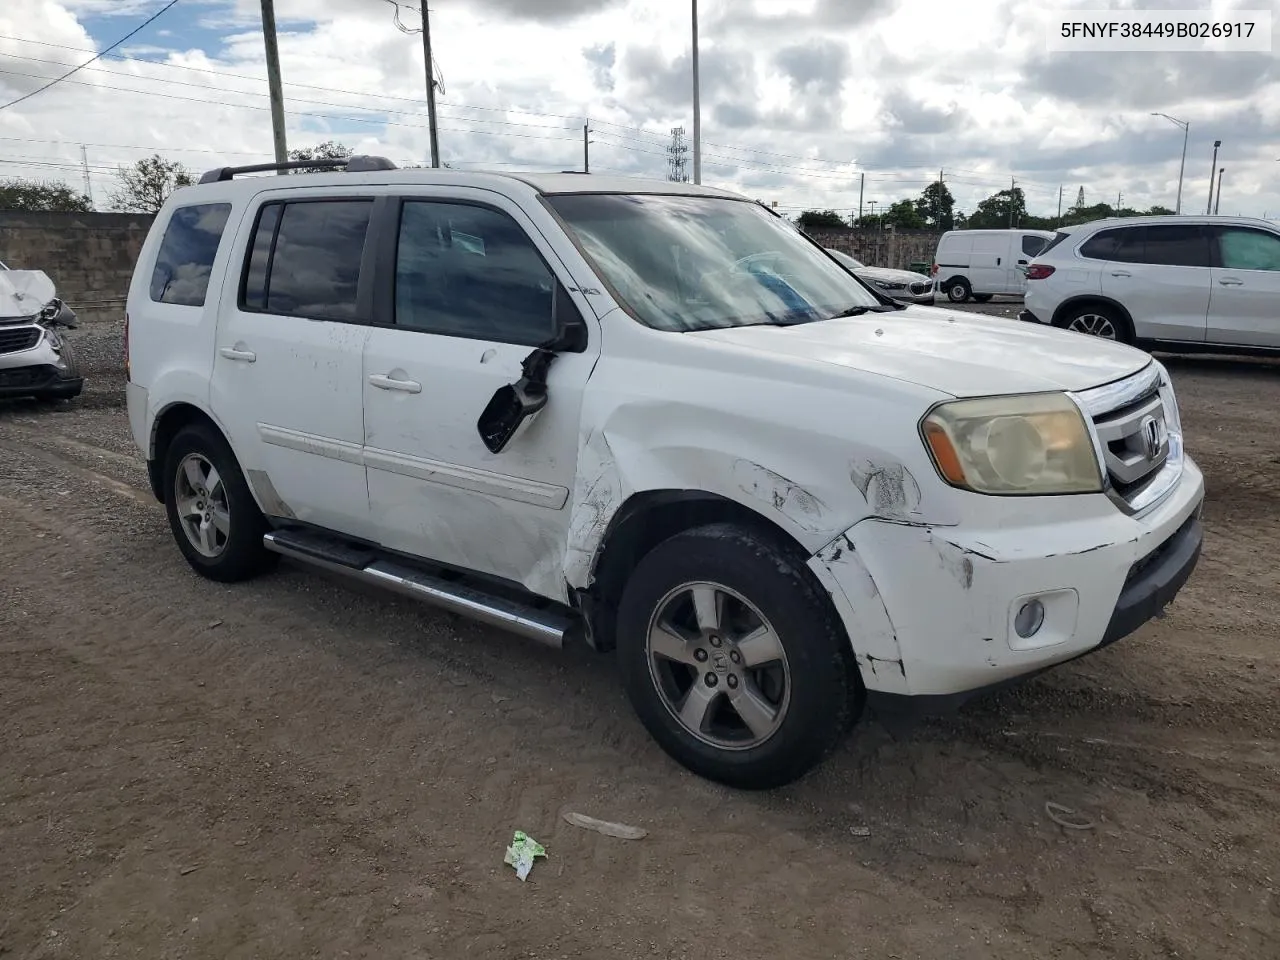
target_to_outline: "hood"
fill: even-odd
[[[866,279],[909,284],[915,282],[923,282],[932,285],[933,281],[930,277],[915,272],[885,268],[869,267],[863,267],[854,271],[858,276]]]
[[[776,357],[827,363],[930,387],[958,397],[1058,390],[1076,391],[1118,380],[1149,365],[1151,357],[1140,350],[1110,341],[1015,320],[926,307],[909,307],[894,313],[881,313],[789,326],[755,326],[696,332],[688,335],[767,353]]]
[[[57,295],[54,283],[43,271],[27,270],[0,270],[0,320],[31,317],[35,315]]]

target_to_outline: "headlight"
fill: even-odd
[[[887,290],[900,290],[905,288],[905,284],[881,280],[873,280],[872,283],[881,288]]]
[[[932,409],[921,422],[921,432],[939,474],[951,485],[983,494],[1004,495],[1051,495],[1102,491],[1103,478],[1089,429],[1078,407],[1066,394],[1056,393],[962,400],[943,403]]]

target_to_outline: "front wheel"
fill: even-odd
[[[683,532],[660,544],[642,559],[626,585],[620,604],[617,635],[620,670],[630,701],[648,731],[669,755],[698,775],[739,788],[766,789],[793,782],[825,758],[856,718],[864,695],[845,632],[827,596],[799,556],[766,537],[730,524],[715,524]]]
[[[190,565],[203,576],[219,582],[235,582],[248,579],[268,569],[279,557],[265,549],[262,538],[269,528],[256,503],[233,453],[221,435],[209,425],[194,424],[181,429],[169,445],[164,461],[166,511],[177,545]]]

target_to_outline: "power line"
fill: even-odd
[[[132,31],[86,61],[80,64],[61,76],[53,79],[48,83],[30,92],[0,106],[1,111],[24,101],[65,80],[83,68],[88,66],[116,47],[124,43],[154,21],[179,2],[179,0],[170,0],[166,5]]]

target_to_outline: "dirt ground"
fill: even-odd
[[[1111,648],[899,738],[866,722],[831,763],[799,785],[769,794],[737,793],[694,778],[665,758],[630,715],[609,660],[579,649],[555,652],[289,565],[256,583],[228,588],[197,579],[181,560],[128,438],[119,366],[102,360],[86,395],[68,407],[0,404],[0,955],[24,958],[700,958],[1267,958],[1280,951],[1280,593],[1277,589],[1280,366],[1227,360],[1171,361],[1193,452],[1208,474],[1207,539],[1202,565],[1166,617]],[[514,829],[524,829],[549,849],[525,884],[501,860]],[[646,827],[648,837],[631,843],[579,830],[560,819],[568,810]],[[1096,823],[1090,830],[1065,830],[1046,816],[1046,803],[1065,804]]]

